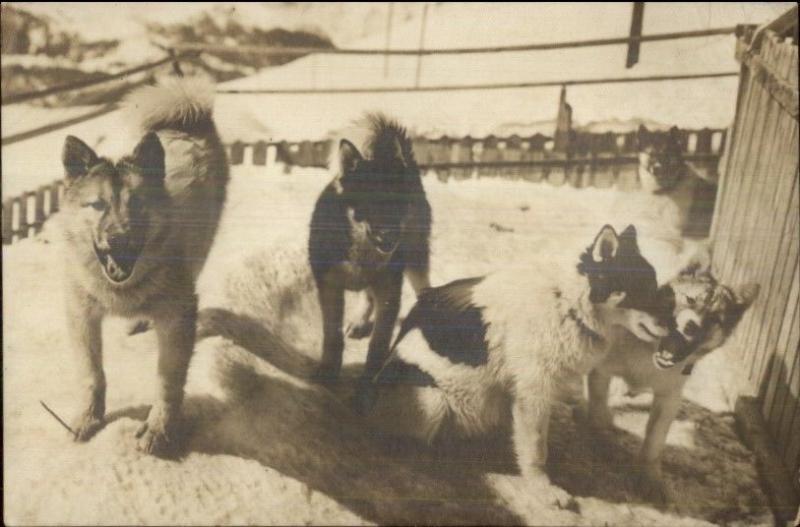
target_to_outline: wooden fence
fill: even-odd
[[[796,41],[796,11],[792,39],[767,31],[754,38],[752,33],[742,37],[737,44],[737,57],[742,64],[736,119],[722,172],[712,230],[714,241],[714,267],[722,281],[735,285],[755,280],[761,287],[760,295],[737,331],[738,348],[754,389],[769,433],[786,468],[794,474],[800,467],[800,347],[800,263],[798,256],[800,210],[798,174],[798,49]]]
[[[4,245],[12,243],[12,241],[26,238],[30,235],[40,232],[47,218],[59,210],[59,206],[63,195],[64,188],[63,181],[59,180],[52,183],[40,186],[36,191],[29,191],[17,196],[3,201],[2,212],[2,240]]]
[[[514,135],[506,137],[489,136],[484,138],[461,137],[415,138],[413,142],[416,158],[423,171],[434,171],[440,180],[463,179],[474,177],[501,177],[561,185],[567,183],[579,188],[590,186],[605,188],[616,184],[623,189],[633,188],[638,184],[639,146],[640,132],[618,133],[592,133],[571,131],[568,147],[556,150],[553,138],[541,134],[525,137]],[[230,164],[235,165],[267,166],[273,162],[283,163],[287,167],[327,167],[332,142],[324,141],[234,143],[230,145]],[[715,181],[718,163],[725,144],[726,130],[705,128],[700,130],[681,130],[680,139],[684,157],[706,180]],[[664,134],[668,132],[647,132],[651,136]]]
[[[569,131],[569,140],[563,150],[555,148],[553,139],[545,135],[473,138],[469,137],[454,138],[445,136],[435,139],[418,137],[413,140],[416,158],[424,172],[432,171],[440,181],[465,179],[475,177],[498,177],[582,188],[586,187],[607,188],[614,186],[623,190],[631,190],[638,186],[640,131],[625,133],[593,133]],[[271,166],[278,163],[288,170],[292,167],[327,167],[332,142],[324,141],[233,143],[227,146],[231,165]],[[58,210],[64,182],[57,181],[3,202],[2,233],[3,244],[9,244],[39,231],[47,218]],[[685,161],[691,162],[694,170],[707,180],[716,182],[718,162],[725,145],[726,130],[704,128],[700,130],[682,130],[679,135]],[[649,131],[648,138],[669,133]]]

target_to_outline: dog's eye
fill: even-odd
[[[686,300],[688,305],[690,306],[694,306],[696,302],[696,299],[692,297],[688,297],[687,295]]]
[[[106,210],[107,206],[106,202],[102,199],[98,199],[93,201],[89,202],[83,204],[84,207],[90,207],[97,211],[101,211]]]

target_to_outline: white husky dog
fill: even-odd
[[[657,291],[656,271],[640,253],[633,225],[620,234],[606,224],[580,259],[574,278],[564,283],[548,280],[539,273],[503,272],[487,276],[460,280],[423,291],[403,323],[395,344],[397,354],[374,379],[380,387],[380,399],[371,417],[376,425],[391,433],[410,434],[431,443],[445,427],[465,437],[480,434],[513,420],[513,441],[519,467],[525,479],[546,478],[543,469],[547,456],[547,434],[551,402],[556,398],[559,385],[574,375],[586,374],[604,360],[610,349],[612,329],[620,326],[649,343],[667,334],[652,316],[640,310],[650,308]]]

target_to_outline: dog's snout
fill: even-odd
[[[688,337],[692,338],[696,337],[699,333],[701,328],[695,321],[689,320],[685,325],[683,329],[684,334]]]
[[[108,235],[107,240],[106,239],[109,249],[112,253],[124,253],[128,246],[128,237],[123,234],[118,234],[116,233]]]
[[[699,315],[694,311],[690,309],[684,309],[676,316],[676,324],[681,334],[683,334],[688,340],[698,336],[701,328],[701,320]]]

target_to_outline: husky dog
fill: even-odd
[[[410,433],[429,442],[436,439],[445,424],[463,437],[481,434],[513,420],[513,441],[519,467],[526,478],[546,478],[543,469],[547,456],[547,437],[550,405],[564,381],[576,374],[585,374],[605,358],[610,348],[612,328],[620,325],[648,342],[667,334],[650,315],[640,311],[654,303],[657,287],[655,270],[639,252],[635,229],[630,225],[620,236],[607,224],[579,260],[578,273],[569,280],[547,280],[540,272],[509,272],[461,280],[423,291],[402,325],[394,346],[398,354],[376,377],[382,396],[372,416],[380,427],[389,422],[389,432]]]
[[[642,125],[638,132],[641,171],[643,188],[648,191],[656,193],[665,193],[673,191],[688,175],[689,169],[683,157],[683,150],[679,131],[677,127],[672,127],[667,135],[650,132]]]
[[[404,128],[381,115],[369,115],[367,119],[369,130],[364,156],[348,139],[341,140],[338,153],[338,172],[332,182],[327,185],[318,199],[310,223],[309,252],[310,264],[317,287],[323,320],[324,336],[321,364],[316,375],[319,380],[333,380],[338,376],[342,362],[344,290],[367,291],[371,300],[361,322],[366,323],[374,306],[375,322],[368,350],[364,379],[374,376],[386,358],[400,305],[403,274],[407,275],[417,293],[430,285],[428,272],[431,211],[426,198],[410,141]],[[359,397],[365,394],[365,390],[359,390]],[[369,387],[369,383],[362,383],[363,388]]]
[[[642,473],[645,492],[661,502],[666,499],[660,461],[667,433],[679,409],[682,390],[696,362],[705,355],[724,344],[758,294],[759,286],[751,283],[736,290],[719,283],[711,274],[708,267],[709,257],[702,253],[695,256],[677,276],[659,289],[660,303],[664,312],[660,318],[667,318],[670,333],[657,344],[646,344],[623,330],[613,345],[614,351],[588,375],[589,423],[599,429],[612,426],[612,417],[607,405],[609,384],[612,376],[621,376],[633,390],[650,389],[655,393],[641,453]]]
[[[158,398],[137,435],[140,450],[162,456],[172,453],[189,362],[194,344],[197,303],[194,284],[213,241],[224,202],[228,173],[226,155],[212,119],[213,86],[197,80],[170,80],[159,86],[141,88],[130,96],[126,105],[144,135],[131,154],[115,161],[99,156],[78,138],[67,136],[62,156],[66,174],[66,189],[62,216],[66,262],[67,314],[71,343],[79,359],[81,411],[73,426],[77,440],[85,441],[102,426],[105,410],[106,382],[102,365],[101,321],[107,314],[149,319],[155,328],[159,349],[158,364],[159,386]]]
[[[675,205],[679,214],[679,224],[684,235],[702,238],[707,237],[717,189],[715,184],[702,175],[703,171],[685,158],[683,154],[682,140],[679,130],[673,126],[666,135],[648,132],[644,127],[640,127],[638,135],[640,164],[639,173],[642,189],[647,192],[668,197]]]

